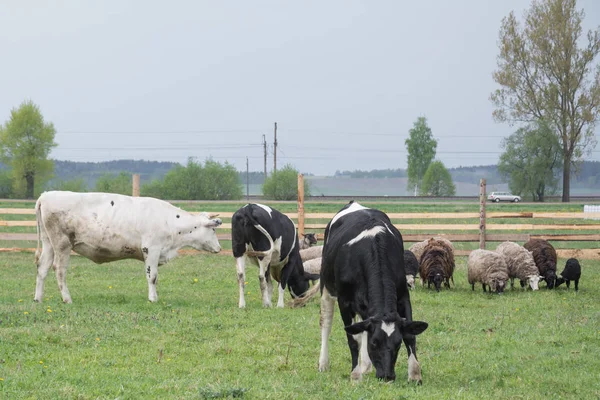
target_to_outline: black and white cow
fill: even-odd
[[[299,252],[299,243],[295,226],[292,220],[280,212],[265,205],[257,204],[247,204],[234,213],[232,217],[232,249],[236,262],[239,291],[239,308],[245,307],[244,289],[245,281],[245,264],[247,260],[259,267],[259,277],[263,306],[272,307],[272,295],[273,291],[272,278],[279,283],[279,296],[277,306],[284,307],[284,289],[288,286],[292,297],[302,296],[309,288],[309,280],[318,279],[318,275],[305,274]]]
[[[403,242],[400,232],[393,226],[386,214],[378,210],[366,208],[355,202],[351,202],[336,214],[326,227],[322,260],[321,281],[321,349],[318,370],[323,371],[329,368],[328,339],[331,331],[335,301],[337,300],[346,332],[352,359],[352,380],[358,380],[374,365],[377,378],[389,381],[395,379],[395,366],[401,342],[406,344],[408,355],[408,381],[422,382],[421,369],[416,357],[416,336],[428,327],[428,323],[412,320],[412,311],[404,267]]]

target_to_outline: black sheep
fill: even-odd
[[[566,263],[564,270],[560,273],[560,277],[556,281],[556,286],[560,285],[565,281],[567,288],[570,288],[570,281],[574,281],[575,290],[578,291],[578,284],[581,274],[581,268],[580,264],[578,260],[574,258],[569,258]]]

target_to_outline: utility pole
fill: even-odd
[[[274,171],[272,172],[276,172],[277,168],[277,122],[275,122],[274,125]]]
[[[267,175],[267,146],[266,137],[263,133],[263,141],[264,159],[264,178],[266,181]]]
[[[249,164],[248,157],[246,157],[246,186],[247,192],[246,197],[247,195],[247,200],[249,200]]]

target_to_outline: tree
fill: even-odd
[[[95,189],[97,192],[114,193],[126,195],[132,195],[132,175],[126,172],[122,172],[117,175],[108,173],[101,175],[96,182]]]
[[[236,200],[242,198],[242,191],[238,173],[234,166],[226,162],[223,164],[209,159],[205,161],[204,166],[190,158],[186,166],[179,165],[167,172],[163,180],[156,180],[149,184],[142,186],[142,195],[166,199],[193,200]]]
[[[408,152],[408,165],[407,174],[409,179],[408,184],[409,190],[414,189],[416,193],[427,170],[432,161],[435,157],[437,145],[437,141],[433,137],[431,130],[427,124],[427,119],[420,116],[414,124],[413,128],[409,130],[409,138],[404,141]]]
[[[54,141],[56,131],[52,123],[45,122],[38,106],[31,101],[25,101],[17,108],[13,108],[9,119],[4,126],[0,126],[0,160],[11,168],[15,186],[19,188],[25,185],[24,193],[26,198],[33,198],[36,185],[41,188],[40,182],[36,182],[36,177],[39,181],[50,178],[53,168],[53,162],[48,157],[51,149],[57,145]]]
[[[519,129],[513,134],[503,140],[502,146],[505,151],[500,157],[498,169],[503,176],[509,178],[509,187],[514,194],[530,193],[534,201],[543,202],[546,194],[551,194],[555,193],[559,185],[558,175],[562,158],[561,146],[557,135],[551,131],[547,124],[539,123]]]
[[[297,199],[298,193],[298,177],[299,171],[289,164],[286,164],[283,168],[278,170],[267,177],[262,187],[263,194],[266,198],[276,200],[293,200]],[[310,196],[310,191],[308,183],[305,179],[304,182],[304,192],[305,196]]]
[[[440,197],[447,196],[454,196],[456,192],[456,189],[449,172],[441,161],[437,160],[431,163],[424,174],[420,191],[421,195]]]
[[[581,23],[585,15],[583,10],[576,10],[576,0],[534,0],[530,8],[525,14],[524,27],[519,24],[513,12],[503,19],[500,32],[498,68],[493,75],[494,79],[501,87],[491,94],[491,100],[496,108],[493,114],[496,121],[513,123],[545,121],[560,140],[563,160],[563,185],[562,202],[570,201],[570,188],[571,166],[596,145],[593,131],[600,115],[600,64],[596,65],[594,73],[593,63],[600,50],[600,30],[588,31],[586,44],[581,38],[582,30]]]
[[[88,192],[88,187],[86,181],[82,178],[77,178],[69,180],[58,180],[48,185],[50,190],[56,190],[78,192]]]

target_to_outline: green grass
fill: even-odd
[[[578,294],[563,287],[553,291],[509,291],[503,296],[484,294],[479,286],[473,293],[466,281],[465,258],[459,256],[454,288],[437,293],[418,287],[411,295],[415,319],[425,320],[431,325],[418,339],[418,353],[425,381],[421,387],[406,383],[406,353],[403,347],[396,369],[398,380],[390,385],[378,381],[371,374],[358,384],[350,383],[350,358],[340,317],[336,312],[330,345],[331,370],[325,373],[316,372],[319,353],[319,304],[317,300],[300,309],[262,309],[256,267],[247,268],[247,308],[238,310],[234,259],[226,256],[182,256],[159,269],[159,303],[148,303],[143,264],[133,261],[96,265],[80,257],[73,257],[67,279],[74,303],[69,305],[62,304],[54,275],[47,277],[44,304],[32,303],[35,280],[35,268],[32,254],[2,254],[0,266],[0,398],[5,399],[191,399],[233,397],[253,399],[345,399],[458,398],[462,399],[499,398],[564,398],[583,399],[600,397],[598,374],[600,367],[600,261],[582,261],[583,276]]]

